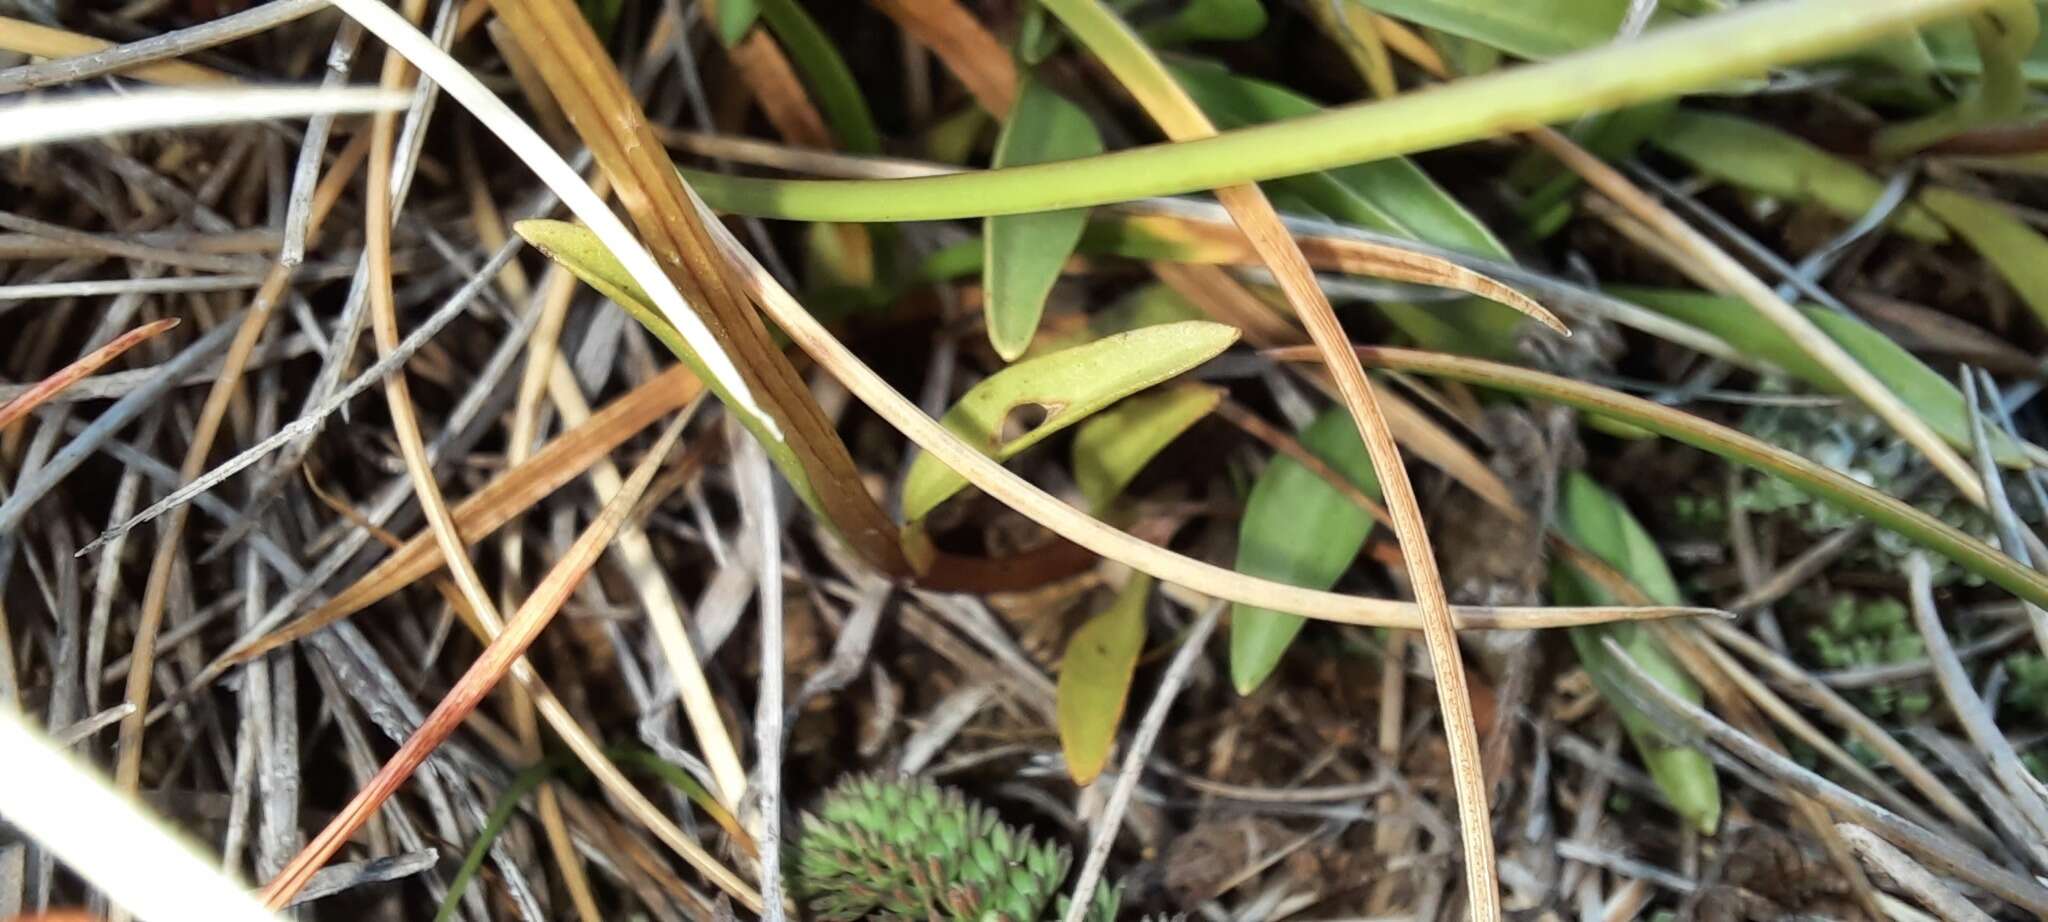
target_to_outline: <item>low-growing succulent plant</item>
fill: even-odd
[[[805,816],[795,843],[790,888],[816,919],[840,922],[863,919],[947,919],[959,922],[1034,922],[1063,918],[1070,897],[1060,894],[1072,860],[1066,847],[1038,840],[999,821],[993,812],[956,792],[919,779],[881,779],[863,775],[845,782],[826,795],[817,812]],[[1113,922],[1120,898],[1117,889],[1104,884],[1091,895],[1086,922]]]

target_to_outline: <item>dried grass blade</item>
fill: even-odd
[[[771,448],[793,457],[808,482],[794,485],[815,499],[834,529],[874,566],[899,577],[911,572],[899,545],[896,527],[867,491],[848,450],[794,368],[776,346],[760,316],[750,308],[729,264],[719,258],[705,219],[692,208],[688,192],[634,96],[582,14],[570,0],[490,0],[493,8],[533,59],[630,214],[648,247],[659,256],[659,278],[632,277],[656,299],[681,292],[674,310],[686,315],[668,317],[707,363],[714,357],[705,348],[738,358],[730,388],[756,396],[767,409],[747,408],[760,416],[748,427]],[[630,269],[633,265],[618,240],[603,241]],[[688,335],[689,325],[701,329],[706,343]],[[638,241],[625,241],[643,254]]]
[[[180,321],[174,317],[159,320],[125,333],[44,379],[0,407],[0,430],[4,430],[45,402],[96,371],[138,344],[178,325]]]
[[[580,475],[626,440],[662,416],[694,400],[704,387],[688,369],[678,366],[641,385],[592,416],[590,420],[559,435],[522,464],[505,471],[449,511],[464,539],[477,542],[551,493]],[[380,601],[439,568],[444,561],[432,535],[422,531],[369,572],[310,613],[272,633],[236,646],[222,657],[227,664],[244,662],[304,637]]]
[[[537,586],[525,603],[426,719],[375,776],[261,893],[269,906],[282,907],[452,733],[521,658],[595,562],[643,494],[681,429],[672,425],[656,448],[633,472],[627,482]],[[714,864],[699,869],[715,879],[730,878],[730,872]]]
[[[1434,672],[1459,809],[1467,894],[1473,919],[1489,922],[1500,919],[1500,888],[1476,727],[1449,602],[1415,493],[1377,397],[1309,264],[1264,193],[1254,184],[1217,189],[1218,197],[1273,274],[1321,353],[1366,445],[1386,499],[1421,615],[1427,649]],[[1149,48],[1116,14],[1096,0],[1046,0],[1045,6],[1103,62],[1175,142],[1216,136],[1215,127]],[[1079,922],[1081,908],[1070,908],[1066,922]]]

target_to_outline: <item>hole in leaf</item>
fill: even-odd
[[[1044,424],[1053,414],[1064,406],[1059,403],[1024,402],[1013,406],[1005,415],[997,431],[996,447],[1005,446],[1034,431]]]

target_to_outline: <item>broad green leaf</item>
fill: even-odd
[[[1137,662],[1146,639],[1146,608],[1154,580],[1143,573],[1134,573],[1109,606],[1078,629],[1068,641],[1058,675],[1056,703],[1057,728],[1068,771],[1076,784],[1087,785],[1099,775],[1108,759],[1125,706]]]
[[[1267,13],[1261,0],[1189,0],[1184,7],[1167,19],[1147,27],[1142,31],[1146,42],[1156,47],[1174,45],[1200,40],[1242,40],[1257,36],[1267,25]]]
[[[1702,699],[1701,691],[1651,632],[1636,624],[1621,623],[1569,629],[1575,650],[1598,691],[1615,710],[1650,773],[1680,815],[1706,836],[1715,833],[1722,810],[1717,774],[1705,752],[1673,740],[1621,690],[1627,681],[1602,640],[1613,637],[1635,664],[1667,690],[1697,705]],[[1584,474],[1575,471],[1565,478],[1560,491],[1557,528],[1567,537],[1618,570],[1654,602],[1671,605],[1683,604],[1677,586],[1653,539],[1632,516],[1623,503]],[[1564,604],[1610,604],[1618,602],[1584,576],[1561,567],[1553,578],[1553,598]]]
[[[1293,195],[1334,220],[1501,260],[1512,257],[1487,227],[1406,158],[1391,158],[1276,180],[1267,184],[1276,196]],[[1423,307],[1399,303],[1380,303],[1379,308],[1417,342],[1428,348],[1500,357],[1508,353],[1525,318],[1512,309],[1477,297]],[[1238,76],[1211,62],[1181,61],[1172,68],[1175,77],[1220,128],[1231,129],[1323,112],[1319,104],[1274,84]]]
[[[1739,116],[1682,109],[1672,113],[1662,130],[1650,136],[1651,143],[1707,174],[1747,190],[1821,206],[1849,221],[1865,215],[1879,201],[1885,185],[1862,168],[1777,129]],[[1900,233],[1925,242],[1945,242],[1949,231],[1927,210],[1909,204],[1899,209],[1888,224]]]
[[[515,231],[530,244],[632,315],[723,400],[730,402],[730,396],[722,381],[710,375],[679,332],[654,308],[646,294],[588,228],[554,220],[527,220],[516,223]],[[803,467],[789,444],[755,423],[751,414],[738,414],[799,497],[824,522],[833,522],[819,501]]]
[[[1818,306],[1802,306],[1801,311],[1821,330],[1870,371],[1945,440],[1966,452],[1973,448],[1965,398],[1954,384],[1882,333],[1857,318]],[[1610,290],[1619,297],[1699,328],[1821,390],[1837,394],[1849,393],[1839,380],[1795,344],[1777,325],[1767,322],[1745,300],[1684,290],[1618,287]],[[2001,464],[2016,465],[2024,460],[2018,447],[2000,433],[1994,440],[1995,454]]]
[[[1553,57],[1614,40],[1629,6],[1628,0],[1353,0],[1382,13],[1491,46],[1523,58],[1538,59]]]
[[[2048,240],[2002,205],[1947,188],[1933,187],[1920,192],[1919,203],[1938,216],[1968,242],[2014,290],[2044,323],[2048,323]]]
[[[1213,322],[1193,321],[1147,327],[1023,361],[1000,371],[972,387],[940,420],[945,427],[992,458],[1003,461],[1101,410],[1120,399],[1192,369],[1228,348],[1238,337],[1237,329]],[[915,522],[967,484],[965,479],[929,454],[920,453],[911,465],[903,489],[903,518]],[[1017,437],[1005,439],[1001,429],[1014,411],[1036,407],[1047,412],[1042,422]]]
[[[717,35],[725,48],[733,48],[746,36],[759,16],[758,0],[715,0],[709,7]]]
[[[1317,474],[1287,456],[1275,456],[1253,485],[1240,526],[1236,570],[1245,574],[1319,590],[1331,588],[1352,563],[1373,526],[1372,518]],[[1270,676],[1305,621],[1301,615],[1234,603],[1230,629],[1230,667],[1233,684],[1241,694],[1250,694]],[[1378,486],[1370,458],[1348,412],[1339,405],[1323,411],[1299,437],[1304,448],[1366,494],[1377,496]]]
[[[1092,512],[1101,516],[1152,458],[1212,411],[1224,397],[1223,389],[1188,381],[1129,398],[1080,424],[1071,447],[1075,481]]]
[[[759,7],[760,15],[780,41],[834,135],[846,152],[858,154],[881,154],[881,141],[869,108],[850,69],[827,35],[797,0],[752,0]]]
[[[1609,417],[1715,454],[1777,478],[1819,500],[1897,534],[2036,605],[2048,606],[2048,576],[1921,510],[1808,459],[1697,416],[1604,387],[1497,362],[1412,350],[1360,347],[1359,358],[1370,367],[1429,375],[1564,404],[1591,414]],[[1282,356],[1296,359],[1315,354],[1311,348],[1282,350]]]
[[[1016,361],[1031,344],[1049,294],[1087,225],[1087,208],[985,218],[984,302],[988,332],[995,351],[1006,361]],[[1036,79],[1025,79],[998,140],[993,165],[998,168],[1075,158],[1103,152],[1102,140],[1087,114]]]

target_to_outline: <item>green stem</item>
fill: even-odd
[[[1785,64],[1842,51],[1940,18],[1974,11],[1987,0],[1796,0],[1754,5],[1550,61],[1452,82],[1422,91],[1178,144],[1157,144],[1081,159],[943,176],[879,181],[755,179],[686,171],[686,177],[710,205],[724,211],[782,219],[846,222],[938,220],[1083,207],[1273,179],[1447,146],[1660,98]]]

